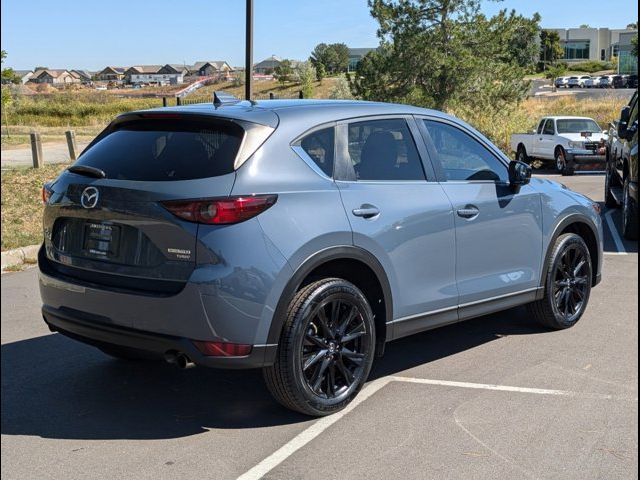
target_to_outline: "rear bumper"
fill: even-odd
[[[195,364],[208,367],[234,369],[258,368],[274,363],[277,345],[254,345],[250,354],[242,357],[222,357],[206,356],[201,353],[189,339],[143,331],[116,325],[105,323],[103,318],[92,318],[92,315],[44,306],[42,312],[44,320],[52,331],[56,331],[73,339],[92,345],[102,345],[107,344],[138,349],[161,356],[168,352],[179,352],[188,356]]]

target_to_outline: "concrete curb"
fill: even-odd
[[[1,267],[2,271],[9,267],[20,265],[24,263],[37,263],[37,256],[40,245],[37,245],[32,245],[28,246],[1,252]]]

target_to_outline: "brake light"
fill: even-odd
[[[217,199],[174,201],[162,202],[163,206],[173,214],[182,219],[187,221],[208,224],[232,224],[241,222],[249,219],[261,213],[271,207],[277,201],[277,195],[256,195],[254,196],[246,196],[230,197],[222,199]]]
[[[48,186],[49,185],[45,183],[42,187],[41,196],[43,204],[47,204],[52,194],[52,192]]]
[[[224,342],[193,341],[194,344],[203,355],[210,356],[233,356],[231,357],[245,356],[249,355],[252,349],[252,345],[228,343]]]

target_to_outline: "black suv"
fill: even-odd
[[[607,148],[607,161],[605,187],[605,202],[607,207],[614,208],[622,205],[623,211],[622,230],[625,238],[634,240],[638,238],[638,137],[638,93],[636,92],[627,106],[623,107],[619,121],[611,123]]]

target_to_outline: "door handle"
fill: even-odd
[[[472,205],[468,205],[464,208],[460,209],[457,210],[457,215],[463,218],[471,219],[472,218],[476,217],[480,212],[478,208]]]
[[[371,218],[377,216],[380,212],[378,208],[373,205],[368,204],[364,204],[357,208],[352,210],[353,216],[361,217],[366,219]]]

